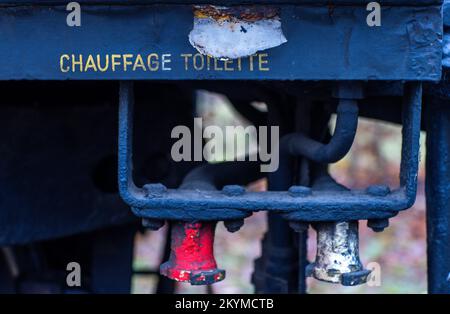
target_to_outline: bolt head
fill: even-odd
[[[312,194],[312,192],[311,188],[303,186],[291,186],[288,191],[288,192],[291,196],[296,197],[308,196]]]
[[[156,183],[158,184],[147,184],[143,186],[144,191],[145,190],[147,198],[148,197],[159,197],[163,195],[163,194],[167,192],[167,187],[160,183]]]

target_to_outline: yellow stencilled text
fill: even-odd
[[[60,69],[62,73],[75,72],[103,72],[110,71],[115,72],[119,71],[124,72],[132,71],[133,72],[140,71],[144,72],[171,71],[171,54],[160,54],[152,53],[147,55],[135,54],[108,54],[104,55],[96,54],[90,54],[86,55],[80,54],[62,54],[60,57]]]

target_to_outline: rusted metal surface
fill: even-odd
[[[206,222],[172,222],[171,241],[171,254],[169,260],[160,266],[160,273],[174,280],[182,282],[188,282],[194,285],[206,285],[221,281],[225,278],[225,271],[217,268],[217,264],[214,257],[214,235],[216,223]]]
[[[239,6],[227,7],[208,5],[194,6],[194,27],[189,36],[190,43],[202,54],[220,59],[235,59],[252,55],[259,51],[279,46],[288,41],[281,30],[281,21],[278,8],[271,6]]]

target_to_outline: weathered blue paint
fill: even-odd
[[[387,5],[382,6],[382,27],[369,27],[366,23],[367,12],[364,1],[356,1],[348,6],[336,1],[334,6],[305,4],[281,6],[282,28],[288,40],[286,44],[264,51],[262,71],[256,69],[260,57],[255,57],[252,62],[247,58],[242,60],[241,71],[234,62],[234,71],[224,71],[225,65],[219,62],[215,70],[195,70],[190,60],[186,71],[184,54],[197,54],[196,50],[189,44],[188,35],[192,28],[193,16],[191,5],[89,5],[82,8],[82,27],[67,27],[66,22],[67,12],[64,5],[58,5],[51,1],[52,5],[7,5],[13,1],[6,1],[0,11],[0,80],[28,79],[33,80],[80,80],[84,79],[107,80],[116,79],[127,80],[239,79],[310,80],[439,80],[441,76],[442,36],[442,20],[440,5],[435,2],[413,2],[422,6],[400,5],[400,1],[391,6]],[[142,55],[144,59],[151,53],[157,53],[160,59],[163,54],[170,54],[170,70],[144,71],[140,68],[124,71],[123,64],[112,71],[111,66],[104,72],[91,68],[80,73],[79,66],[71,67],[72,53],[78,60],[80,53],[86,62],[89,54],[103,58],[108,54],[123,54]],[[250,68],[250,62],[254,64],[253,72]]]
[[[428,291],[431,293],[450,293],[450,184],[450,110],[449,101],[436,98],[432,98],[426,108],[427,141],[426,172],[427,236],[428,268]]]
[[[256,4],[303,4],[326,5],[332,6],[339,5],[354,5],[352,4],[364,5],[369,2],[366,0],[207,0],[189,0],[189,4],[206,4],[204,3],[221,5]],[[186,4],[187,1],[183,0],[104,0],[81,0],[76,1],[83,5],[102,4],[108,3],[113,4],[131,5],[134,4],[160,4],[163,2],[167,4]],[[396,6],[401,5],[418,6],[422,6],[442,3],[442,0],[380,0],[376,1],[382,5],[392,5]],[[0,4],[7,5],[46,5],[65,4],[68,2],[61,0],[0,0]]]
[[[119,191],[125,202],[132,207],[134,213],[139,217],[178,220],[225,220],[245,217],[245,213],[253,211],[267,210],[283,213],[288,220],[314,221],[328,221],[385,218],[394,217],[398,211],[411,207],[415,200],[416,192],[420,128],[421,106],[421,83],[411,83],[405,85],[405,100],[403,113],[403,137],[401,171],[400,176],[401,187],[385,196],[374,196],[364,191],[345,191],[339,192],[333,191],[313,190],[310,196],[296,197],[287,191],[248,192],[243,195],[229,196],[220,191],[210,190],[178,190],[170,189],[156,196],[148,196],[144,189],[136,187],[132,179],[132,163],[131,156],[132,150],[133,84],[129,82],[122,82],[120,89],[119,122]]]
[[[0,168],[0,245],[9,245],[20,244],[81,233],[112,225],[136,221],[126,205],[122,203],[117,193],[105,192],[98,189],[92,180],[91,172],[105,156],[113,156],[116,149],[114,128],[115,124],[114,110],[110,110],[106,107],[78,106],[67,106],[66,102],[60,100],[55,107],[26,106],[22,103],[8,106],[4,99],[0,110],[1,132],[0,150],[2,155]],[[110,167],[113,172],[114,162]]]

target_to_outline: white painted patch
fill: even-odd
[[[212,18],[194,18],[194,29],[189,33],[189,40],[192,46],[194,47],[202,54],[221,59],[235,59],[252,55],[259,51],[275,47],[287,42],[287,40],[282,31],[281,25],[281,21],[277,19],[265,19],[253,22],[239,21],[218,21]]]

